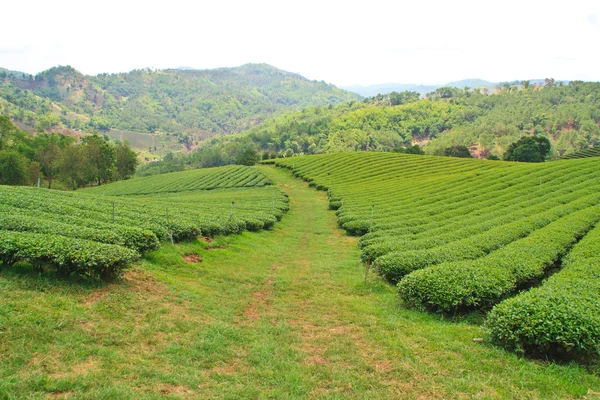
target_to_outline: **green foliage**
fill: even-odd
[[[102,243],[113,244],[131,248],[142,253],[151,250],[156,250],[159,246],[159,241],[153,233],[135,228],[123,227],[117,227],[113,225],[101,225],[87,222],[80,218],[72,223],[63,222],[50,215],[45,219],[37,214],[34,218],[28,215],[19,209],[10,209],[11,215],[0,215],[0,230],[9,231],[28,232],[44,234],[56,234],[69,237],[89,240]],[[9,208],[0,206],[2,210],[9,210]]]
[[[135,151],[133,151],[128,143],[120,143],[116,148],[115,160],[115,164],[117,176],[119,180],[127,179],[131,177],[135,174],[136,168],[139,162]]]
[[[600,156],[600,147],[596,147],[598,148],[590,148],[582,150],[578,152],[574,152],[564,156],[561,159],[585,158],[590,157],[596,157]]]
[[[392,151],[397,153],[412,154],[416,154],[423,155],[425,154],[423,150],[419,145],[415,144],[415,145],[404,147],[393,149]]]
[[[499,156],[514,142],[524,135],[546,136],[552,138],[555,151],[546,155],[550,157],[600,144],[600,114],[597,110],[600,103],[600,92],[597,83],[572,82],[569,86],[531,87],[527,90],[509,91],[503,90],[490,96],[479,91],[467,91],[449,88],[441,88],[427,98],[392,106],[389,99],[373,98],[361,103],[343,104],[333,107],[312,107],[296,113],[286,114],[266,121],[244,133],[244,139],[249,139],[261,150],[276,151],[280,153],[305,154],[350,151],[390,151],[399,147],[405,147],[418,140],[432,140],[424,147],[427,154],[442,155],[445,149],[455,146],[464,146],[477,149],[478,157]]]
[[[108,247],[96,246],[92,243],[132,248],[136,254],[158,248],[158,239],[180,241],[196,238],[200,235],[230,234],[271,228],[288,208],[288,200],[279,190],[268,185],[272,182],[254,168],[239,166],[228,167],[185,172],[130,180],[99,187],[83,192],[64,192],[22,187],[0,186],[0,230],[21,233],[12,237],[1,254],[7,265],[22,259],[35,264],[50,263],[62,272],[90,276],[95,278],[112,276],[131,262],[128,253]],[[36,238],[41,241],[44,236],[49,236],[48,245],[65,250],[65,259],[59,258],[60,254],[51,252],[53,247],[40,247],[39,253],[33,254],[29,244],[20,248],[21,238]],[[81,244],[84,260],[75,259],[72,249]],[[108,253],[104,259],[96,254],[106,248]],[[105,196],[106,192],[122,195],[118,197]],[[84,146],[68,146],[81,152]],[[96,267],[91,264],[94,258],[98,259]]]
[[[595,191],[599,184],[596,172],[598,165],[596,159],[573,160],[537,165],[504,163],[462,159],[422,157],[387,154],[346,154],[348,155],[315,156],[276,161],[278,165],[294,167],[295,174],[309,181],[309,185],[329,190],[330,204],[338,216],[338,224],[352,234],[363,235],[361,242],[363,260],[372,259],[378,266],[379,272],[394,283],[414,270],[440,263],[480,258],[540,229],[556,220],[593,204]],[[371,208],[374,204],[372,230],[371,234]]]
[[[462,158],[472,158],[472,154],[467,146],[458,145],[456,146],[452,146],[447,148],[443,151],[442,155],[446,156]]]
[[[97,134],[83,137],[81,143],[87,168],[87,176],[88,180],[96,180],[99,186],[103,180],[105,182],[112,180],[115,176],[116,152],[114,146],[111,146],[105,139]]]
[[[600,159],[594,157],[537,164],[377,153],[349,153],[276,160],[277,165],[293,169],[293,174],[308,181],[310,185],[328,192],[330,208],[335,209],[339,226],[351,234],[361,235],[359,243],[364,261],[370,260],[372,269],[389,281],[398,284],[399,294],[406,304],[445,314],[487,309],[499,303],[491,314],[488,324],[494,342],[507,348],[542,356],[558,355],[565,358],[583,359],[598,358],[600,332],[597,328],[599,290],[597,286],[597,247],[586,241],[587,234],[600,220],[600,177],[597,172],[600,167]],[[582,238],[564,262],[565,268],[539,287],[505,302],[506,298],[537,284],[560,263],[561,258]],[[578,266],[569,272],[570,259],[580,258]]]
[[[547,137],[540,136],[523,137],[510,145],[504,155],[504,160],[509,161],[532,162],[543,162],[546,158],[551,148],[551,144]]]
[[[202,169],[171,173],[160,176],[152,176],[133,179],[128,181],[118,182],[105,186],[86,189],[86,193],[91,193],[115,196],[132,195],[143,195],[161,193],[176,193],[199,190],[207,190],[242,187],[259,187],[270,185],[271,181],[256,169],[243,166],[228,166],[220,168]]]
[[[126,142],[116,145],[108,141],[107,137],[96,134],[84,136],[80,143],[75,143],[75,139],[61,134],[38,134],[34,136],[27,132],[18,130],[5,116],[0,121],[0,128],[2,135],[2,146],[5,150],[2,156],[5,160],[2,165],[6,165],[6,170],[0,176],[0,183],[22,185],[30,182],[37,183],[37,177],[47,179],[49,188],[57,177],[73,189],[95,182],[98,184],[127,178],[133,175],[138,162],[137,155]]]
[[[12,77],[8,79],[0,79],[0,98],[6,101],[5,109],[11,113],[13,118],[41,130],[50,129],[59,125],[74,129],[82,127],[90,132],[94,130],[106,131],[111,128],[151,133],[158,131],[181,134],[192,133],[196,136],[237,133],[258,123],[263,118],[278,114],[285,110],[298,110],[308,106],[335,104],[359,99],[358,95],[344,91],[323,82],[311,81],[297,75],[282,71],[265,64],[248,64],[240,67],[209,70],[135,70],[128,73],[85,76],[69,66],[54,67],[37,75],[35,79]],[[89,120],[85,127],[75,121]]]
[[[253,147],[249,146],[242,150],[241,154],[236,158],[235,164],[241,165],[252,166],[256,164],[260,160],[260,156],[257,152]]]
[[[578,243],[564,260],[562,270],[551,277],[541,286],[502,302],[489,313],[486,323],[492,342],[511,350],[535,356],[548,355],[562,359],[575,359],[581,361],[596,361],[600,355],[600,266],[600,227],[597,227]]]
[[[0,184],[7,185],[24,185],[28,183],[29,179],[29,172],[25,157],[21,156],[18,152],[10,150],[2,150],[0,153]]]
[[[394,106],[396,105],[400,105],[416,101],[419,99],[420,95],[418,92],[410,91],[404,91],[399,93],[394,91],[389,94],[390,105]]]
[[[41,234],[6,231],[0,231],[0,258],[4,265],[11,265],[18,261],[25,261],[34,265],[40,269],[44,266],[49,266],[55,269],[61,274],[66,276],[75,275],[82,276],[97,280],[104,279],[112,279],[119,276],[121,272],[139,258],[138,253],[124,247],[68,237],[49,234]]]
[[[450,313],[488,307],[498,302],[525,285],[541,279],[548,268],[552,266],[581,237],[600,219],[600,207],[590,207],[574,212],[535,231],[525,238],[517,240],[486,256],[471,262],[440,264],[413,272],[398,283],[400,297],[408,304],[420,306],[426,309],[444,313]],[[596,196],[592,204],[597,204],[599,198]]]

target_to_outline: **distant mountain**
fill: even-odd
[[[439,87],[445,86],[458,88],[462,89],[468,87],[472,89],[479,88],[495,88],[498,84],[494,82],[491,82],[480,79],[466,79],[463,80],[452,82],[442,85]]]
[[[35,76],[7,70],[3,75],[0,70],[0,112],[8,113],[15,122],[33,125],[39,129],[62,127],[73,129],[105,131],[111,128],[141,132],[162,132],[174,134],[188,133],[197,136],[238,133],[255,125],[265,119],[286,111],[299,110],[308,106],[334,105],[361,99],[358,95],[325,83],[309,80],[299,75],[280,70],[267,64],[248,64],[233,68],[224,68],[205,70],[185,69],[155,70],[147,69],[115,74],[85,75],[69,66],[54,67]]]
[[[360,96],[369,97],[375,96],[378,94],[387,94],[392,92],[413,91],[420,93],[422,95],[432,92],[441,87],[454,87],[462,89],[467,86],[472,89],[479,88],[495,88],[497,83],[485,81],[480,79],[468,79],[440,85],[405,84],[391,83],[378,84],[366,86],[361,86],[357,85],[342,87],[344,89],[362,95]]]

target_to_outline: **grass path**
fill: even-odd
[[[484,343],[473,343],[472,338],[485,335],[476,324],[451,322],[430,315],[402,308],[392,288],[374,280],[365,286],[356,238],[347,237],[337,228],[334,213],[327,210],[326,194],[312,190],[285,171],[262,165],[261,170],[278,182],[279,187],[290,195],[290,210],[273,230],[169,246],[151,254],[120,283],[93,288],[39,277],[22,265],[0,273],[0,399],[21,398],[303,398],[412,398],[570,398],[584,395],[592,399],[600,389],[599,378],[577,366],[562,366],[524,360]]]

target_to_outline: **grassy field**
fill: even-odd
[[[403,308],[393,288],[372,277],[366,285],[357,240],[338,230],[334,212],[327,210],[327,194],[313,190],[286,171],[266,166],[259,168],[290,196],[290,211],[270,230],[178,244],[151,253],[118,283],[93,286],[39,276],[24,264],[0,271],[0,399],[41,398],[231,398],[358,398],[369,399],[410,398],[522,398],[533,399],[596,398],[600,390],[599,376],[578,365],[560,365],[521,358],[473,338],[486,338],[480,327],[481,316],[477,314],[455,321]]]

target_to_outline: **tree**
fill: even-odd
[[[404,91],[399,93],[394,91],[389,94],[390,103],[392,106],[404,104],[416,101],[419,99],[420,95],[418,92],[410,91]]]
[[[54,141],[50,141],[45,148],[43,148],[36,153],[35,157],[39,162],[41,171],[44,175],[48,181],[48,188],[50,189],[53,181],[58,171],[57,166],[57,162],[60,151],[59,147]]]
[[[260,159],[260,157],[255,149],[251,146],[245,146],[240,153],[236,159],[235,164],[251,166],[256,164]]]
[[[27,167],[27,159],[18,153],[18,152],[10,150],[0,151],[0,184],[11,185],[24,185],[28,183],[29,177],[29,171]]]
[[[32,161],[28,163],[28,168],[30,172],[30,181],[34,186],[37,185],[39,179],[41,179],[42,175],[40,163],[36,161]]]
[[[0,116],[0,150],[1,150],[5,147],[5,143],[9,135],[11,135],[16,129],[15,127],[7,116],[1,115]]]
[[[472,155],[467,147],[463,145],[458,145],[456,146],[449,147],[445,149],[444,148],[443,155],[446,156],[464,158],[472,158]]]
[[[504,160],[509,161],[532,162],[543,162],[551,149],[551,144],[548,138],[541,136],[529,136],[527,137],[522,137],[517,141],[510,144],[503,157]]]
[[[99,186],[103,180],[105,182],[114,179],[116,161],[115,150],[105,139],[97,134],[94,134],[83,138],[81,142],[85,153],[87,168],[90,180],[95,180]]]
[[[129,143],[123,143],[116,147],[116,173],[118,179],[127,179],[134,175],[137,166],[139,162],[135,151],[131,149]]]
[[[425,154],[422,148],[417,144],[414,145],[405,147],[397,148],[396,148],[392,150],[393,152],[409,154],[416,154],[423,155]]]
[[[86,155],[85,149],[79,145],[71,145],[62,149],[57,160],[57,167],[59,175],[64,182],[70,184],[73,189],[84,185],[87,172],[85,159]]]

